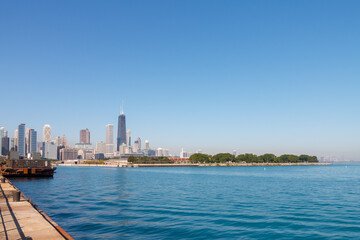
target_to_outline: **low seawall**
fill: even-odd
[[[58,225],[28,198],[22,193],[8,180],[4,178],[6,181],[0,183],[0,217],[1,221],[0,228],[0,239],[15,239],[50,240],[74,240],[71,236]],[[1,174],[0,178],[2,178]]]
[[[175,163],[171,164],[128,164],[128,167],[243,167],[262,166],[317,166],[332,165],[329,163],[220,163],[196,164]]]
[[[211,164],[199,164],[199,166],[207,167],[210,166],[219,166],[224,167],[229,166],[227,167],[236,166],[250,167],[253,166],[321,166],[332,165],[329,163],[213,163]]]
[[[178,164],[174,163],[172,164],[131,164],[130,168],[131,167],[199,167],[199,164]]]
[[[67,166],[74,167],[72,166],[83,167],[127,167],[127,164],[58,164],[55,166]]]
[[[59,164],[56,166],[67,166],[90,167],[242,167],[265,166],[322,166],[331,165],[333,164],[327,163],[202,163],[198,164],[186,163],[181,163],[159,164],[135,164],[129,163],[127,164]]]

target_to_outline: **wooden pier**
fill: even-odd
[[[4,182],[0,182],[0,239],[9,240],[17,239],[26,240],[47,240],[74,239],[67,233],[23,194],[13,185],[6,178]],[[19,199],[15,199],[19,196]]]

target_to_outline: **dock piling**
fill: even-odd
[[[13,192],[13,202],[19,202],[20,200],[20,191],[16,190],[14,191]]]

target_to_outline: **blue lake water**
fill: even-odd
[[[334,165],[332,166],[296,166],[278,167],[226,167],[164,168],[112,168],[90,167],[59,167],[53,179],[12,179],[13,183],[30,198],[56,222],[76,239],[292,239],[296,238],[319,239],[360,239],[360,165]]]

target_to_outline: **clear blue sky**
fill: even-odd
[[[54,136],[65,134],[72,144],[79,141],[79,129],[90,128],[92,142],[105,140],[105,124],[112,123],[117,129],[117,117],[123,100],[128,129],[132,130],[133,139],[139,136],[150,141],[151,147],[164,147],[177,154],[182,147],[193,152],[198,149],[211,153],[236,150],[240,153],[249,152],[260,154],[265,152],[325,155],[332,155],[351,160],[360,160],[360,115],[359,111],[360,95],[360,24],[360,1],[199,1],[117,1],[1,1],[0,6],[0,86],[1,106],[0,125],[9,130],[11,137],[18,124],[22,122],[35,129],[42,135],[42,125],[51,124]]]

